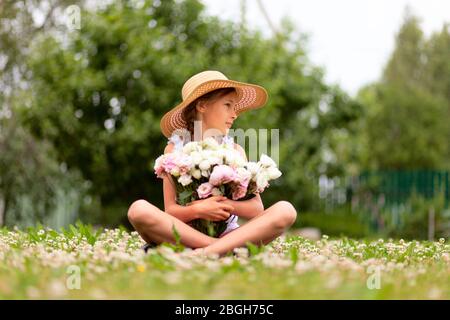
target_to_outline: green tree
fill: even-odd
[[[281,36],[266,39],[257,31],[247,30],[240,25],[206,16],[202,3],[196,0],[168,1],[118,1],[96,11],[83,11],[81,31],[71,33],[62,41],[50,35],[33,42],[27,67],[32,71],[28,80],[31,85],[17,105],[23,122],[35,136],[51,141],[58,153],[58,160],[66,162],[69,168],[78,168],[86,179],[91,182],[103,208],[101,222],[115,222],[125,218],[126,209],[134,199],[143,198],[162,206],[162,189],[151,168],[156,157],[162,152],[167,141],[160,132],[159,122],[162,115],[181,100],[180,89],[190,75],[206,69],[220,70],[231,78],[257,83],[267,88],[270,98],[266,107],[256,112],[245,113],[237,120],[236,127],[249,128],[280,128],[280,168],[286,174],[262,197],[267,205],[281,198],[287,198],[300,208],[311,207],[317,199],[317,182],[319,174],[340,174],[346,169],[341,163],[325,164],[323,158],[323,148],[334,148],[334,143],[327,143],[336,130],[345,130],[360,114],[360,106],[339,89],[327,86],[323,80],[323,71],[310,63],[302,46],[305,39],[286,22]]]
[[[444,26],[442,32],[433,36],[429,39],[425,39],[421,30],[418,18],[407,12],[405,19],[397,35],[394,50],[384,70],[381,80],[365,87],[359,93],[359,100],[367,108],[366,117],[361,118],[357,126],[360,133],[354,140],[354,148],[362,151],[357,158],[361,169],[449,169],[448,158],[450,154],[449,140],[450,134],[449,118],[450,114],[449,101],[447,100],[448,84],[445,79],[450,78],[450,69],[446,68],[449,60],[444,58],[450,49],[448,38],[448,32]]]
[[[28,87],[27,74],[31,71],[27,68],[25,60],[30,52],[29,44],[36,38],[45,33],[54,32],[59,29],[62,14],[67,6],[80,3],[80,1],[59,0],[45,1],[26,0],[22,1],[1,1],[0,6],[0,15],[1,19],[0,30],[0,111],[0,225],[29,225],[39,221],[57,227],[63,224],[72,222],[76,217],[86,189],[83,181],[76,170],[66,170],[63,163],[59,163],[56,159],[56,152],[50,142],[32,136],[29,130],[25,129],[17,118],[14,104],[22,99],[21,88]]]
[[[30,226],[38,221],[54,227],[59,227],[65,224],[74,222],[83,203],[86,194],[89,186],[84,184],[78,171],[74,170],[68,171],[64,163],[60,164],[55,160],[56,152],[48,142],[37,140],[28,132],[13,118],[0,120],[0,226],[7,225]]]

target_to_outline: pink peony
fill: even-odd
[[[212,194],[212,190],[214,186],[208,182],[204,182],[206,183],[202,183],[197,189],[197,192],[200,199],[206,198]]]
[[[216,166],[215,166],[210,176],[209,181],[213,186],[217,186],[228,183],[232,181],[234,181],[238,178],[236,173],[234,169],[226,165],[218,165]]]
[[[233,200],[237,200],[244,197],[246,195],[247,191],[247,187],[242,185],[237,185],[234,189],[232,193],[232,198]]]
[[[247,170],[243,168],[239,168],[237,169],[236,170],[237,177],[235,180],[241,187],[247,189],[249,183],[251,178],[251,173]]]
[[[170,173],[171,170],[177,167],[176,160],[176,154],[172,153],[164,155],[163,164],[164,170],[168,173]]]
[[[177,154],[176,159],[175,157],[175,162],[179,169],[181,175],[187,174],[191,169],[193,165],[191,160],[190,157],[184,154]]]
[[[176,152],[162,155],[156,159],[154,169],[156,175],[161,179],[164,172],[171,174],[172,170],[177,171],[177,176],[186,174],[190,171],[192,167],[192,163],[190,158],[186,155]]]
[[[155,161],[154,169],[155,173],[156,174],[158,178],[162,178],[162,176],[165,171],[163,163],[164,161],[164,155],[160,155]]]

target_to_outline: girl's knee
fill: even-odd
[[[279,222],[280,226],[284,228],[286,227],[290,227],[296,220],[297,216],[297,212],[295,208],[290,202],[286,201],[280,201],[275,204],[277,207],[277,222]]]
[[[148,202],[145,200],[140,199],[133,202],[129,208],[128,211],[127,215],[130,222],[133,225],[141,223],[144,221],[149,222],[153,221],[152,218],[152,205]]]

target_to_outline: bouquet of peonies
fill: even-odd
[[[159,156],[155,161],[154,168],[157,177],[162,178],[166,175],[172,176],[177,192],[177,204],[186,205],[193,201],[206,198],[210,196],[217,196],[221,195],[233,200],[247,200],[264,191],[269,185],[269,181],[276,179],[282,175],[276,164],[269,156],[263,154],[258,162],[246,161],[243,157],[232,145],[225,143],[220,144],[213,138],[206,138],[205,140],[186,143],[181,151],[177,151]],[[202,219],[196,219],[190,222],[191,226],[203,233],[216,237],[224,231],[227,225],[226,221],[210,221]]]

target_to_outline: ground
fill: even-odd
[[[0,299],[221,299],[450,299],[450,246],[444,238],[434,242],[391,240],[356,240],[344,238],[329,239],[326,235],[316,242],[286,233],[268,245],[260,248],[250,245],[245,248],[236,249],[234,253],[223,257],[212,256],[206,257],[191,255],[192,250],[183,250],[182,246],[164,245],[150,249],[146,255],[141,248],[143,242],[137,234],[121,229],[93,231],[89,226],[78,224],[60,232],[45,228],[31,228],[25,231],[0,229]]]

